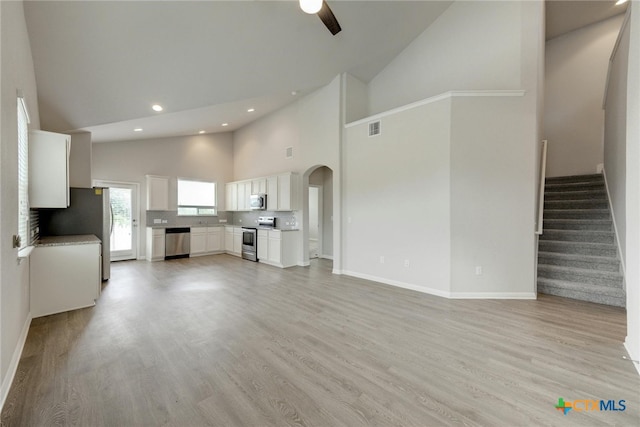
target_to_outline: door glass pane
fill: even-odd
[[[112,188],[110,190],[110,200],[113,218],[111,237],[111,251],[115,251],[128,250],[132,249],[132,190],[124,188]]]

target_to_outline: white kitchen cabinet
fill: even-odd
[[[238,194],[238,198],[237,211],[246,211],[250,210],[251,183],[251,181],[243,181],[237,183]]]
[[[214,253],[222,251],[223,249],[222,237],[223,229],[222,227],[207,227],[206,242],[206,249],[207,253]]]
[[[258,255],[260,262],[283,268],[285,268],[297,265],[298,252],[298,243],[299,231],[267,230],[266,245],[266,254],[262,252],[263,256]],[[258,238],[258,251],[261,251],[261,242],[259,233]],[[263,237],[262,243],[264,252],[265,237]]]
[[[155,228],[147,227],[146,252],[146,259],[149,261],[153,261],[164,260],[165,254],[165,229],[161,228]]]
[[[267,210],[272,211],[278,211],[278,176],[271,176],[267,178]]]
[[[34,130],[29,133],[29,199],[31,208],[67,208],[69,204],[69,161],[71,137],[68,135]]]
[[[259,260],[268,260],[268,231],[259,229],[257,233],[257,256]]]
[[[31,314],[34,318],[95,305],[95,300],[100,296],[101,282],[101,243],[92,243],[90,244],[69,244],[50,246],[36,246],[30,257],[30,306]]]
[[[292,182],[292,174],[283,174],[278,176],[278,210],[283,211],[289,211],[293,210],[293,206],[292,202],[294,198],[292,192],[294,186]]]
[[[191,241],[190,256],[197,256],[218,253],[223,250],[222,239],[223,227],[191,227],[190,237]]]
[[[147,194],[147,210],[161,211],[162,210],[169,210],[169,178],[161,176],[148,175],[146,176]]]
[[[233,255],[240,256],[242,247],[242,227],[225,226],[225,252]]]
[[[265,178],[258,178],[260,179],[256,179],[252,180],[251,185],[251,194],[265,194],[267,191],[267,179]]]
[[[242,249],[242,228],[240,227],[234,227],[233,249],[234,253],[234,254],[241,255]]]
[[[190,232],[190,256],[203,255],[207,253],[206,243],[207,241],[207,227],[191,227]]]
[[[225,207],[226,211],[238,211],[238,188],[237,183],[233,182],[225,184]]]

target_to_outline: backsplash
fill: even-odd
[[[298,219],[295,212],[252,211],[246,212],[218,212],[218,216],[178,216],[176,211],[146,211],[146,226],[162,225],[173,226],[188,226],[211,225],[221,224],[221,220],[226,220],[226,224],[242,226],[256,226],[259,216],[272,216],[276,218],[276,224],[277,228],[299,228]],[[161,222],[153,222],[158,219]]]
[[[257,224],[258,217],[265,216],[272,216],[276,218],[276,228],[299,228],[299,224],[297,222],[296,212],[283,212],[261,211],[251,211],[249,212],[233,212],[233,224],[250,227],[258,225]]]
[[[149,226],[159,225],[180,226],[216,225],[222,222],[219,220],[226,220],[229,225],[233,223],[233,212],[219,212],[217,216],[178,216],[176,211],[146,211],[146,225]]]

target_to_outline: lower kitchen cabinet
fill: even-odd
[[[195,256],[212,254],[221,252],[223,250],[222,243],[222,227],[191,227],[190,240],[190,256]]]
[[[283,268],[285,268],[297,265],[298,249],[299,231],[263,230],[259,230],[258,239],[258,257],[260,262]],[[266,232],[266,238],[264,234],[259,232]]]
[[[146,259],[149,261],[153,261],[164,260],[165,254],[165,228],[155,228],[147,227],[146,252]]]
[[[50,246],[36,246],[30,256],[30,304],[31,314],[34,318],[81,308],[93,306],[101,291],[101,244],[96,242],[91,244],[66,244]]]
[[[225,226],[225,252],[233,255],[240,256],[242,249],[242,227]]]

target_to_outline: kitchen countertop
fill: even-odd
[[[42,237],[35,242],[34,247],[53,246],[76,245],[91,244],[101,244],[101,240],[93,234],[89,234],[85,235],[77,235],[55,236],[50,236]]]
[[[300,231],[296,228],[263,227],[255,225],[230,224],[226,223],[223,223],[221,224],[209,224],[187,225],[175,225],[159,224],[147,225],[148,228],[156,229],[177,228],[181,228],[218,227],[222,227],[226,226],[242,228],[243,227],[261,229],[267,230],[284,231],[282,232],[291,231]]]

